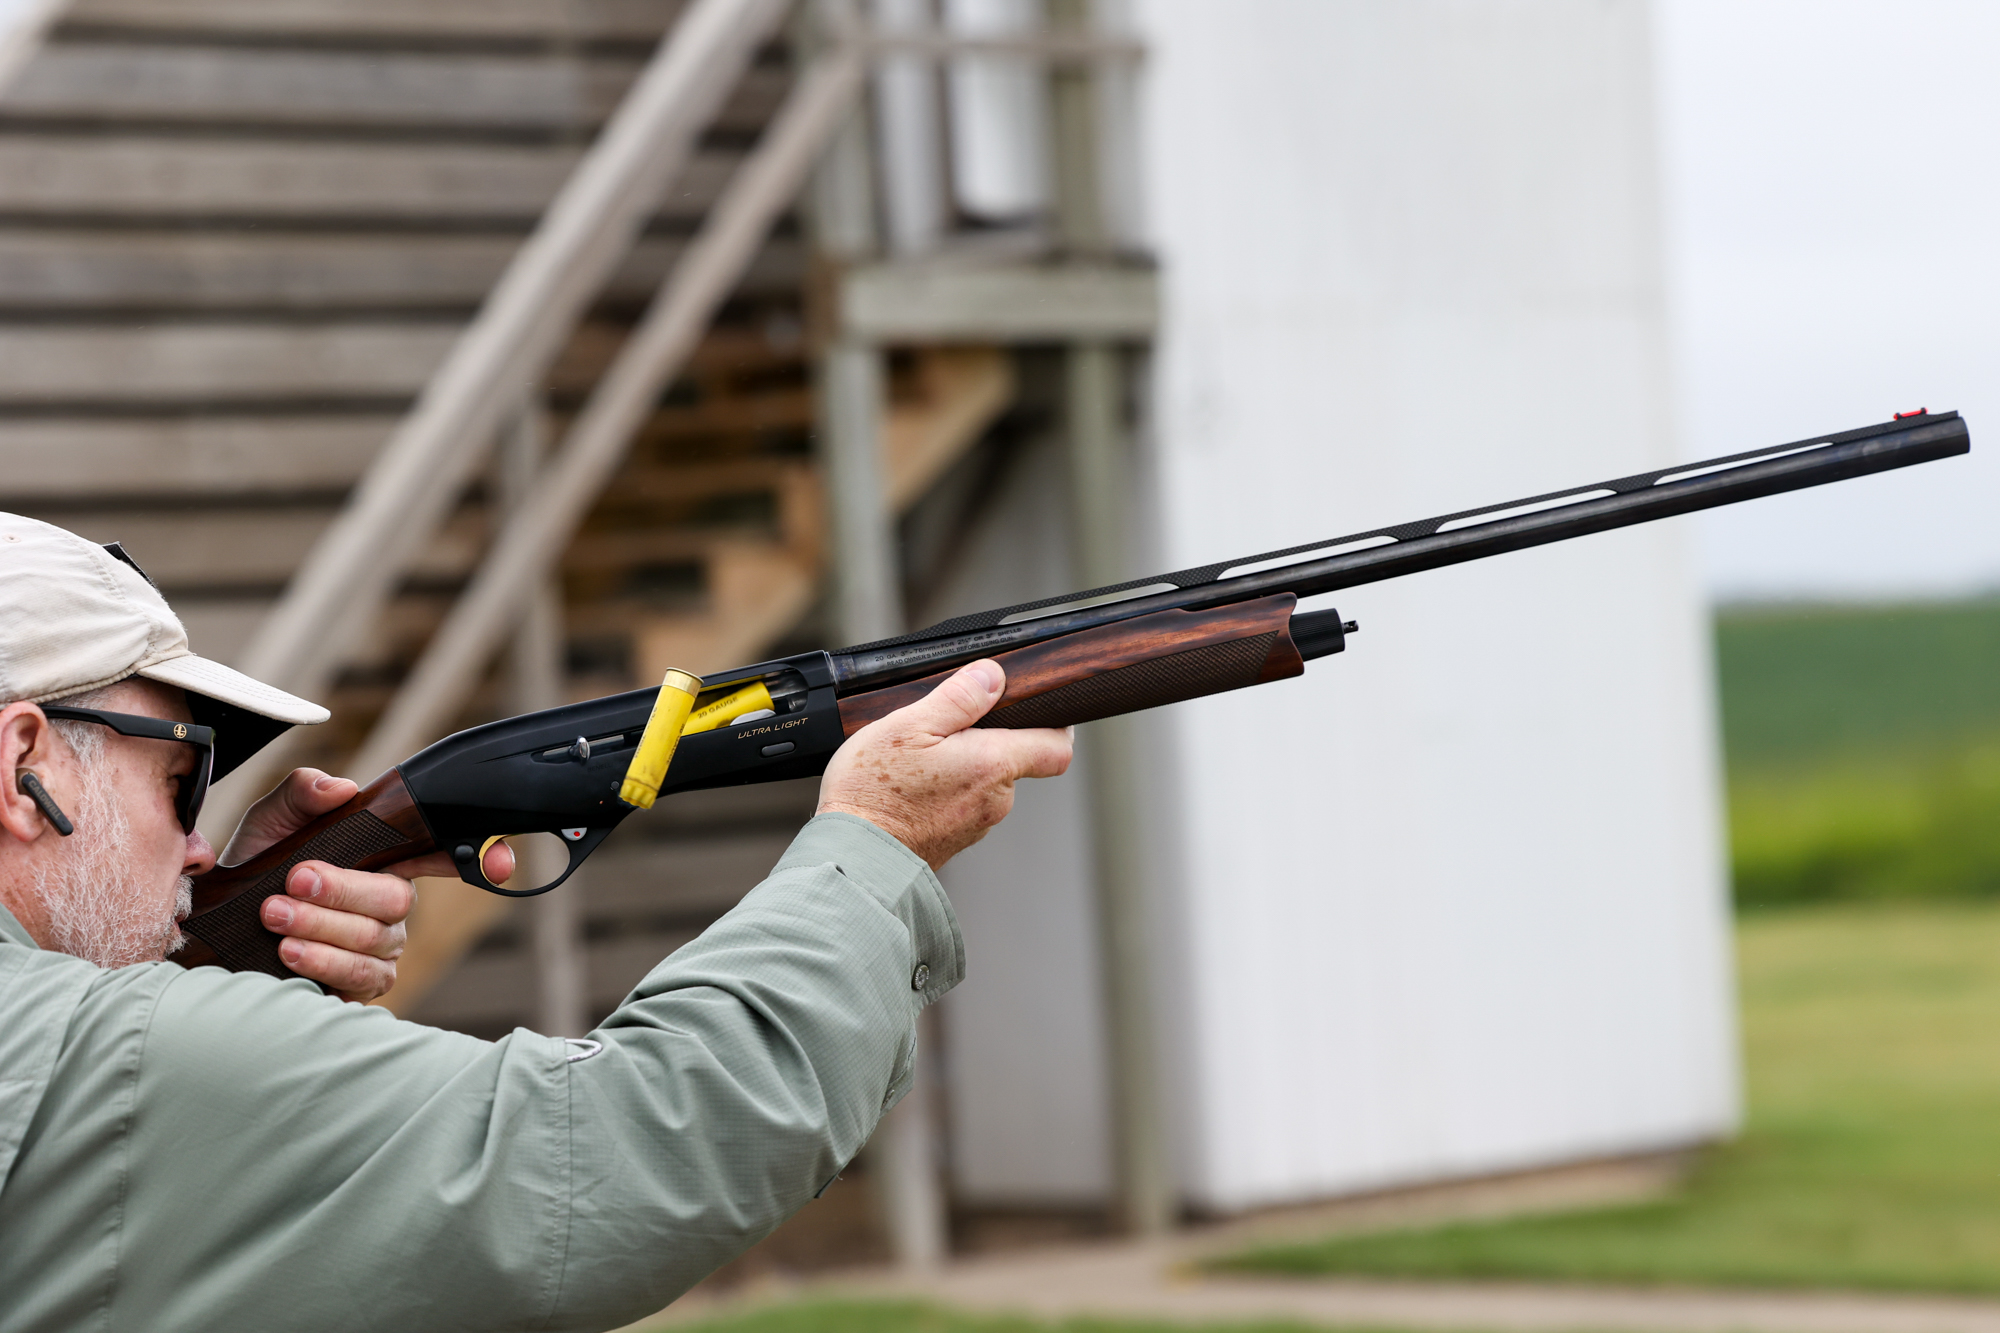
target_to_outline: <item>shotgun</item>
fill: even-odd
[[[1957,413],[1919,411],[1876,425],[951,619],[916,632],[836,651],[817,651],[703,676],[671,671],[662,685],[489,723],[449,736],[378,777],[345,805],[242,864],[217,868],[196,880],[183,960],[291,977],[258,913],[263,898],[282,892],[289,868],[306,859],[371,870],[445,848],[466,881],[494,893],[526,897],[560,885],[630,813],[676,792],[819,775],[846,736],[924,695],[960,664],[991,656],[1007,671],[1004,693],[981,727],[1066,726],[1301,675],[1306,661],[1340,652],[1356,626],[1333,609],[1299,611],[1302,598],[1601,531],[1968,453],[1968,429]],[[498,837],[554,833],[569,852],[562,875],[534,888],[509,890],[484,875],[482,854]]]

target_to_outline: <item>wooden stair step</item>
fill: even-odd
[[[469,313],[485,297],[526,234],[412,234],[323,231],[203,230],[140,231],[0,225],[0,312],[11,306],[53,311],[180,309],[337,311],[459,308]],[[687,247],[680,237],[647,236],[629,253],[606,286],[606,298],[635,303],[649,297]],[[739,290],[758,296],[795,291],[805,272],[803,247],[795,237],[780,236],[763,246]]]
[[[354,318],[317,321],[229,319],[181,321],[159,318],[101,323],[0,323],[0,406],[120,404],[201,404],[402,400],[415,396],[463,328],[459,320]],[[592,387],[627,335],[624,327],[590,321],[581,327],[553,365],[546,387],[557,393],[579,394]],[[732,338],[706,344],[689,360],[688,376],[723,376],[748,366],[796,364],[796,358],[755,339]]]
[[[251,508],[27,511],[96,542],[121,541],[143,568],[172,596],[178,588],[244,588],[274,590],[288,580],[336,511],[332,506],[265,506]],[[410,571],[413,578],[432,580],[462,579],[475,564],[487,536],[483,514],[463,509],[443,526]]]
[[[207,123],[233,121],[274,129],[302,126],[505,132],[595,132],[636,77],[645,60],[637,54],[557,55],[538,53],[285,49],[59,40],[48,44],[0,97],[0,117],[16,122],[47,118],[75,122]],[[789,86],[789,74],[780,67],[760,66],[750,70],[709,128],[736,134],[761,130]]]
[[[787,484],[790,473],[813,470],[810,461],[796,458],[750,455],[741,457],[684,462],[629,462],[607,488],[600,505],[622,509],[628,506],[651,510],[697,504],[717,497],[772,492]]]
[[[733,527],[721,529],[676,525],[629,531],[585,531],[578,534],[565,553],[562,566],[565,573],[584,574],[626,571],[637,567],[687,563],[711,567],[719,545],[727,546],[742,541],[754,548],[779,545],[765,535]]]
[[[344,646],[343,657],[347,671],[375,675],[410,662],[448,612],[453,599],[442,593],[405,593],[393,598],[380,617],[358,639]],[[236,662],[277,600],[273,592],[255,595],[173,595],[173,605],[196,652],[224,663]]]
[[[8,503],[124,497],[179,501],[264,494],[291,495],[342,492],[356,482],[399,421],[390,415],[292,416],[52,417],[0,418],[0,494]],[[754,455],[683,463],[628,466],[606,494],[614,506],[689,506],[722,496],[780,490],[808,463],[803,459]],[[776,425],[806,427],[811,421],[809,395],[797,394],[778,403],[743,406],[733,403],[661,411],[649,428],[649,439],[753,433]]]
[[[638,679],[657,681],[670,667],[700,673],[736,667],[759,657],[770,644],[796,625],[813,605],[818,593],[817,567],[783,545],[747,542],[718,543],[708,551],[709,608],[699,613],[651,618],[637,623],[632,631],[635,674]]]
[[[0,134],[0,214],[18,217],[111,214],[144,218],[492,222],[533,224],[570,174],[584,150],[577,146],[526,144],[274,141],[172,136],[69,134],[37,131]],[[705,215],[741,154],[702,148],[668,190],[659,216],[689,223]]]
[[[297,495],[341,491],[355,482],[398,423],[396,415],[379,413],[218,415],[182,410],[169,415],[20,415],[21,403],[80,396],[104,403],[127,391],[141,401],[174,391],[204,397],[332,392],[324,367],[352,363],[353,356],[327,356],[329,347],[356,341],[389,366],[372,380],[372,391],[406,395],[422,375],[395,359],[413,354],[429,361],[455,336],[457,325],[337,325],[313,328],[236,323],[212,327],[157,320],[146,326],[0,326],[0,402],[14,403],[16,415],[0,415],[0,496],[13,505],[120,497],[186,500],[270,493]],[[799,458],[754,456],[628,465],[607,497],[617,505],[689,503],[724,494],[798,486]],[[656,412],[641,437],[641,449],[670,448],[681,441],[810,429],[814,404],[808,389],[789,387],[749,394],[719,394]],[[794,365],[797,353],[775,349],[762,337],[724,330],[705,342],[690,361],[689,374],[712,379],[749,368]],[[616,348],[618,331],[604,331],[568,357],[552,378],[560,389],[586,388]],[[386,351],[374,345],[370,329],[393,333]]]
[[[914,356],[913,373],[902,383],[895,384],[883,430],[883,457],[892,512],[900,513],[908,509],[972,446],[1015,398],[1013,359],[998,348],[928,348]]]
[[[459,322],[411,321],[330,322],[314,324],[232,322],[184,323],[157,321],[99,326],[0,324],[0,404],[212,403],[349,400],[404,400],[416,395],[459,333]]]
[[[806,348],[795,336],[776,339],[761,331],[724,328],[712,331],[689,357],[681,372],[680,383],[697,388],[703,406],[755,398],[777,404],[783,400],[767,397],[767,390],[746,394],[738,380],[802,372]],[[580,324],[550,370],[544,389],[555,395],[577,395],[588,391],[619,351],[629,333],[629,324],[594,318]]]
[[[121,541],[158,584],[167,589],[273,588],[288,580],[336,512],[334,505],[266,505],[256,507],[110,510],[27,510],[98,542]],[[760,618],[777,615],[777,604],[792,605],[797,579],[811,583],[812,572],[787,545],[756,529],[676,526],[644,530],[580,533],[564,555],[563,573],[579,575],[617,573],[648,565],[695,564],[706,569],[711,598],[724,607],[757,610]],[[472,573],[490,532],[484,510],[467,505],[449,519],[409,573],[418,580],[459,580]]]
[[[0,418],[0,496],[12,504],[63,499],[145,497],[157,502],[276,493],[345,492],[363,472],[398,423],[392,415],[314,417]]]
[[[430,0],[418,4],[403,0],[72,0],[61,17],[67,28],[115,29],[171,35],[198,33],[332,37],[439,38],[481,41],[566,38],[657,41],[685,7],[676,0]]]

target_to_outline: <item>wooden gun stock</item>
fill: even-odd
[[[995,656],[1007,674],[999,704],[976,725],[1008,728],[1063,727],[1300,675],[1305,663],[1289,632],[1296,597],[1286,593],[1206,611],[1168,610],[1033,644]],[[953,672],[943,671],[917,680],[840,699],[841,726],[847,735],[901,707],[923,698]]]
[[[189,967],[213,963],[239,971],[258,971],[282,978],[297,976],[278,956],[279,937],[264,927],[259,913],[264,899],[284,892],[289,869],[303,861],[316,860],[342,867],[374,870],[434,851],[433,839],[399,772],[393,768],[344,804],[257,855],[235,866],[220,866],[195,880],[193,913],[182,926],[190,944],[173,958]]]

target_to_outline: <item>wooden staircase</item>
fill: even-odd
[[[76,0],[0,99],[0,504],[127,547],[167,591],[200,651],[228,661],[239,652],[680,10],[665,0]],[[772,236],[679,381],[664,397],[561,562],[570,696],[581,698],[656,681],[666,664],[707,671],[755,659],[812,624],[826,555],[803,238],[790,225]],[[756,883],[810,807],[809,791],[755,789],[675,802],[620,834],[582,878],[592,1008],[607,1010],[643,971]],[[761,55],[545,383],[523,388],[558,433],[579,406],[791,82],[789,54],[775,45]],[[535,983],[504,900],[441,883],[427,890],[396,1007],[433,1021],[491,1035],[531,1019]],[[341,770],[478,562],[496,522],[492,484],[471,487],[326,698],[336,719],[313,735],[306,761]],[[923,349],[897,359],[882,446],[896,509],[908,508],[1012,400],[1011,359],[992,348]],[[502,711],[498,675],[464,702],[467,723]]]

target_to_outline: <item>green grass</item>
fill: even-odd
[[[1717,651],[1723,710],[1736,900],[1745,907],[1837,900],[1951,896],[2000,896],[2000,600],[1892,607],[1737,611],[1717,618]]]
[[[2000,906],[1971,902],[1903,902],[1753,914],[1740,922],[1741,983],[1751,1114],[1746,1135],[1711,1156],[1680,1195],[1662,1202],[1589,1213],[1350,1238],[1253,1251],[1228,1260],[1224,1267],[1290,1274],[1366,1273],[1434,1277],[1495,1277],[2000,1292]]]
[[[661,1333],[819,1333],[1304,1333],[1304,1326],[1292,1323],[1263,1323],[1191,1326],[1184,1323],[1133,1322],[1080,1319],[1046,1323],[1015,1316],[978,1315],[904,1303],[809,1302],[771,1307],[700,1323],[660,1325]]]

